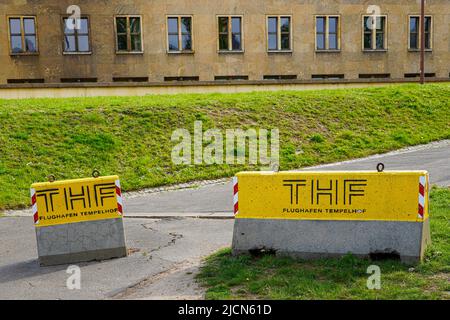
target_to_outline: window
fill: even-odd
[[[421,46],[421,34],[420,30],[421,26],[420,21],[420,16],[409,16],[409,45],[408,50],[420,50]],[[432,16],[425,16],[425,50],[432,50]]]
[[[199,77],[197,76],[175,76],[171,77],[164,77],[164,81],[168,82],[173,81],[199,81]]]
[[[176,53],[189,52],[193,51],[192,23],[192,16],[170,16],[167,18],[168,44],[168,52]]]
[[[148,82],[149,78],[147,77],[113,77],[113,82]]]
[[[142,22],[140,16],[115,16],[116,38],[116,49],[117,53],[143,53],[142,32]]]
[[[263,78],[265,80],[295,80],[297,79],[297,75],[264,75]]]
[[[312,79],[317,80],[333,80],[344,79],[345,77],[345,75],[343,74],[313,74],[312,77]]]
[[[98,79],[96,78],[62,78],[60,79],[61,83],[94,83],[98,81]]]
[[[386,50],[387,46],[386,28],[387,16],[364,16],[363,21],[363,50],[367,51]]]
[[[331,51],[336,50],[340,50],[340,31],[339,16],[316,16],[316,51],[322,51],[329,50]]]
[[[291,41],[292,37],[291,26],[291,16],[267,16],[267,45],[268,51],[291,51],[292,49]]]
[[[20,16],[18,17],[9,17],[8,21],[9,21],[10,48],[10,52],[12,55],[27,54],[38,54],[38,47],[36,25],[36,18],[32,16]]]
[[[215,76],[215,80],[218,81],[228,81],[245,80],[249,80],[249,77],[245,75],[230,75],[228,76]]]
[[[218,35],[219,51],[243,51],[242,21],[242,17],[238,16],[218,16]]]
[[[87,17],[82,17],[77,20],[66,17],[63,18],[64,38],[64,53],[90,53],[89,30],[89,21]]]
[[[391,77],[391,75],[389,74],[380,73],[378,74],[359,74],[359,78],[362,79],[387,79]]]

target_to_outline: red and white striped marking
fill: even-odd
[[[116,191],[116,195],[117,201],[118,211],[120,215],[123,215],[123,203],[121,189],[120,184],[120,180],[115,180]]]
[[[39,224],[39,220],[38,213],[37,205],[36,192],[34,188],[31,188],[30,191],[31,197],[32,211],[34,220],[34,224],[37,225]]]
[[[419,179],[419,187],[418,206],[418,217],[419,219],[423,219],[424,218],[425,204],[425,193],[426,181],[426,177],[424,176],[420,176]]]
[[[237,177],[233,177],[233,200],[234,210],[234,214],[237,215],[239,210],[238,201],[238,179]]]

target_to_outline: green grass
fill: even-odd
[[[431,229],[432,245],[427,249],[425,261],[411,270],[411,267],[394,260],[376,261],[371,261],[348,255],[340,259],[323,259],[315,261],[304,261],[270,255],[259,257],[252,257],[248,255],[233,257],[228,249],[223,250],[207,258],[197,278],[207,288],[206,299],[213,299],[334,299],[450,299],[450,189],[433,189],[431,193]],[[366,285],[368,276],[367,267],[372,264],[378,265],[381,270],[381,290],[368,290]]]
[[[111,97],[58,99],[0,100],[0,209],[29,206],[29,189],[31,182],[46,181],[48,174],[54,174],[58,180],[90,176],[93,169],[98,169],[103,175],[120,174],[123,190],[130,190],[202,179],[212,179],[229,176],[242,169],[255,169],[248,166],[213,165],[195,166],[174,165],[171,160],[171,133],[178,128],[185,128],[193,132],[194,120],[202,120],[204,130],[214,127],[222,129],[246,128],[280,129],[281,147],[280,153],[281,169],[285,170],[364,156],[450,137],[450,84],[432,84],[422,87],[418,85],[403,85],[381,88],[330,90],[299,92],[291,91],[230,94],[192,94],[137,97]]]

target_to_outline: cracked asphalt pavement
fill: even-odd
[[[81,290],[67,290],[66,281],[70,275],[66,273],[67,265],[48,267],[38,267],[35,233],[30,210],[6,212],[6,216],[0,218],[0,299],[201,299],[204,291],[193,281],[202,259],[221,248],[230,246],[232,237],[233,221],[231,187],[230,181],[190,189],[134,195],[128,198],[125,193],[125,231],[129,257],[98,262],[81,263]],[[386,166],[386,170],[415,170],[424,169],[429,171],[431,183],[446,186],[450,186],[450,139],[428,145],[352,161],[306,169],[323,170],[373,170],[378,162],[383,162]]]

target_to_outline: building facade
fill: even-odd
[[[23,83],[81,83],[144,82],[191,81],[276,80],[285,81],[312,80],[403,79],[416,78],[420,71],[420,0],[322,0],[109,0],[41,0],[0,0],[0,85]],[[450,79],[450,0],[427,0],[425,25],[426,69],[427,76],[434,79]]]

